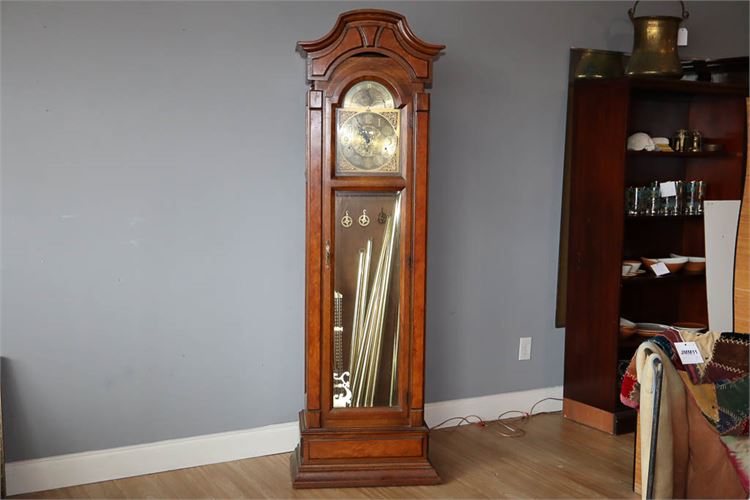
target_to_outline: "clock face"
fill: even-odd
[[[338,109],[337,158],[337,169],[341,172],[355,172],[359,171],[374,172],[398,172],[399,112],[395,110],[371,111],[361,111]]]
[[[392,109],[395,107],[393,97],[386,87],[379,83],[374,81],[363,81],[354,85],[347,93],[344,99],[343,108],[379,108],[383,109],[387,108]]]

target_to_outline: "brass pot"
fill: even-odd
[[[634,43],[627,70],[627,76],[652,76],[659,77],[680,78],[683,72],[677,49],[677,38],[679,26],[683,20],[689,18],[689,13],[685,9],[684,4],[681,0],[682,10],[682,17],[668,16],[643,16],[635,17],[635,10],[639,2],[637,0],[628,13],[634,27]]]
[[[580,57],[576,65],[574,75],[576,79],[587,78],[611,78],[622,77],[624,73],[624,54],[620,52],[592,49],[573,49],[577,51],[580,50]]]

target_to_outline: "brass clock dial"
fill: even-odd
[[[354,85],[347,93],[344,99],[343,108],[387,108],[392,109],[395,107],[393,97],[386,87],[379,83],[374,81],[363,81]]]
[[[399,120],[400,112],[395,110],[373,110],[359,111],[342,109],[338,111],[337,156],[337,169],[341,172],[355,172],[359,171],[376,172],[398,172]]]

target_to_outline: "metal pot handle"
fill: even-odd
[[[636,0],[632,8],[628,10],[628,14],[631,20],[634,19],[635,15],[635,11],[637,6],[640,0]],[[682,18],[683,20],[688,19],[689,15],[689,13],[686,9],[683,1],[680,1],[681,6],[682,10]]]

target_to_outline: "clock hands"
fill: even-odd
[[[383,114],[370,111],[353,111],[353,113],[340,128],[342,135],[338,143],[342,150],[344,156],[351,164],[353,169],[366,170],[376,170],[390,163],[396,164],[397,154],[398,133],[393,121],[398,122],[397,111],[387,111],[383,113],[392,113],[395,118]]]
[[[370,142],[370,138],[369,133],[365,128],[358,124],[358,128],[360,136],[364,139],[368,146]]]
[[[358,123],[357,124],[359,135],[363,138],[364,142],[363,149],[364,147],[365,152],[370,153],[372,137],[371,138],[370,132]]]

